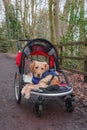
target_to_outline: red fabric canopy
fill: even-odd
[[[51,68],[54,67],[54,60],[53,56],[49,56],[47,53],[40,51],[34,51],[33,53],[32,51],[30,55],[41,55],[49,58],[49,63]],[[20,66],[21,61],[20,63],[21,60],[22,52],[18,52],[17,56],[16,57],[16,63],[19,68]]]
[[[41,55],[49,58],[50,64],[51,69],[53,66],[54,68],[54,60],[53,56],[49,56],[47,53],[40,51],[35,51],[30,53],[32,54],[30,55]]]

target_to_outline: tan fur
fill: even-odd
[[[39,83],[34,85],[33,83],[31,84],[29,84],[25,85],[21,92],[22,94],[23,95],[24,95],[26,99],[29,99],[31,90],[39,89],[40,88],[44,88],[48,87],[47,82],[48,84],[48,80],[49,82],[52,77],[52,75],[49,75],[47,76],[41,80],[40,79]],[[39,77],[40,78],[44,72],[45,72],[49,69],[49,65],[45,62],[34,61],[30,66],[31,71],[32,71],[35,77]],[[57,77],[55,76],[51,82],[51,85],[58,84],[56,85],[60,84],[60,83]]]
[[[31,63],[30,68],[34,75],[36,77],[40,78],[44,72],[47,72],[45,71],[49,69],[49,65],[45,62],[43,62],[33,61],[35,62]]]

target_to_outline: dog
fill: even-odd
[[[60,84],[60,80],[59,82],[57,75],[59,74],[56,72],[51,72],[49,69],[49,64],[48,66],[47,62],[32,61],[34,62],[30,64],[30,68],[33,75],[32,78],[33,76],[32,81],[32,83],[28,84],[26,84],[23,88],[21,92],[21,94],[25,96],[26,99],[29,99],[30,98],[30,94],[31,90],[35,90],[41,88],[46,88],[50,85],[56,85]]]

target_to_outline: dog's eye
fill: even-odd
[[[35,69],[38,69],[38,66],[36,66]]]
[[[42,71],[44,68],[41,68]]]

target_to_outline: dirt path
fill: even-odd
[[[24,100],[24,98],[19,106],[15,101],[14,94],[13,82],[14,84],[14,75],[16,71],[15,60],[13,57],[10,57],[10,58],[4,54],[0,53],[0,130],[87,130],[87,105],[84,105],[79,102],[77,104],[75,111],[72,113],[67,113],[64,109],[63,105],[57,98],[51,99],[53,98],[47,99],[49,98],[45,99],[44,106],[44,112],[41,118],[38,118],[34,115],[33,110],[33,98],[30,99],[30,101]],[[35,101],[35,96],[34,99]]]

